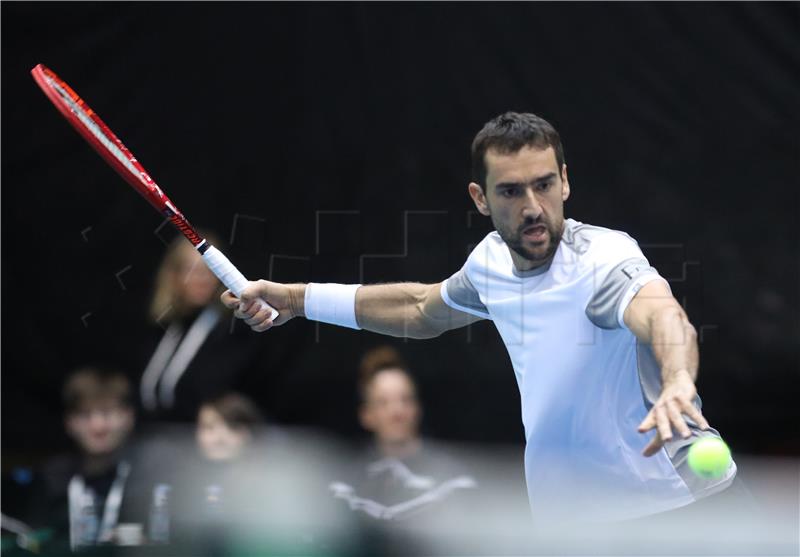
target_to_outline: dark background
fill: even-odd
[[[60,117],[31,79],[29,71],[39,61],[54,69],[96,109],[191,220],[228,240],[227,253],[248,276],[285,281],[441,281],[461,266],[470,247],[490,230],[488,221],[474,213],[467,192],[470,141],[486,120],[505,110],[532,111],[552,121],[563,137],[572,188],[566,216],[630,233],[670,283],[702,335],[700,387],[706,415],[739,453],[798,454],[798,233],[800,150],[800,9],[797,3],[507,4],[10,3],[2,4],[2,466],[29,464],[64,445],[59,406],[60,381],[70,369],[90,361],[125,368],[147,331],[146,311],[154,274],[171,233],[157,213],[118,178]],[[491,443],[522,443],[518,395],[508,357],[493,326],[486,321],[430,341],[396,341],[420,381],[427,433],[444,439]],[[298,320],[261,336],[273,355],[251,391],[276,423],[312,426],[347,437],[357,434],[355,368],[363,350],[385,341],[381,337]]]

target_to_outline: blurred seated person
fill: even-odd
[[[331,499],[324,491],[330,476],[321,473],[336,456],[334,451],[327,452],[321,459],[314,442],[301,442],[277,430],[268,430],[256,405],[244,395],[231,392],[202,403],[197,416],[194,451],[185,454],[171,484],[169,499],[171,530],[170,537],[171,555],[341,555],[353,553],[342,548],[347,542],[353,518],[341,512],[338,502]]]
[[[54,543],[63,543],[67,540],[71,549],[114,542],[115,529],[120,522],[142,522],[141,517],[131,516],[129,490],[132,465],[126,445],[135,423],[135,414],[130,399],[130,384],[122,373],[86,368],[73,372],[66,380],[62,394],[65,410],[64,423],[67,434],[75,443],[78,452],[57,457],[48,462],[34,480],[33,497],[30,520],[35,527],[48,527],[54,529]]]
[[[174,479],[171,500],[171,513],[175,531],[175,540],[181,544],[207,544],[222,543],[230,526],[228,521],[245,506],[256,504],[264,505],[265,501],[252,501],[250,490],[255,488],[251,481],[253,466],[260,463],[252,448],[263,421],[257,406],[249,399],[239,393],[229,392],[203,403],[199,408],[195,431],[196,448],[183,465]]]
[[[141,359],[143,372],[139,381],[139,394],[144,418],[193,423],[201,403],[236,388],[250,370],[263,376],[263,363],[259,365],[259,359],[265,348],[246,326],[231,330],[230,316],[223,309],[219,302],[220,282],[204,263],[201,256],[192,245],[180,235],[170,244],[158,272],[150,312],[151,320],[158,326],[157,333]],[[206,235],[210,242],[219,245],[213,235]]]
[[[203,403],[198,412],[195,437],[199,453],[203,460],[213,465],[229,463],[242,457],[247,450],[263,420],[255,404],[243,395],[231,392]]]
[[[401,520],[433,508],[441,510],[442,503],[460,492],[474,488],[477,484],[473,478],[462,473],[462,466],[420,436],[420,426],[422,411],[417,395],[416,383],[396,350],[387,345],[373,350],[364,355],[360,367],[359,388],[362,402],[359,411],[360,424],[373,436],[373,443],[363,462],[347,480],[331,483],[330,488],[335,497],[346,501],[351,510],[362,513],[378,520]]]

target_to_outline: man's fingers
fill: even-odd
[[[221,297],[225,306],[232,309],[235,317],[242,320],[256,332],[262,332],[277,324],[285,322],[287,318],[283,311],[278,315],[275,323],[272,319],[273,310],[267,300],[272,299],[273,305],[276,301],[280,307],[283,286],[263,280],[248,282],[238,298],[228,290]]]
[[[244,322],[248,325],[252,327],[253,326],[261,323],[264,321],[263,316],[260,319],[257,315],[250,318],[244,319]]]
[[[256,300],[248,300],[242,299],[238,308],[238,312],[247,317],[251,317],[255,315],[261,308],[261,304]]]
[[[262,332],[267,330],[273,326],[273,322],[271,320],[267,320],[257,325],[251,326],[251,329],[256,332]]]
[[[231,309],[235,309],[239,305],[240,301],[230,290],[226,290],[226,291],[222,293],[220,297],[222,302],[227,308]]]
[[[672,439],[672,429],[668,414],[664,406],[657,405],[655,408],[655,413],[658,431],[661,438],[665,441]]]
[[[257,299],[250,300],[242,299],[242,305],[243,303],[242,311],[249,314],[253,314],[261,309],[260,305],[258,303]]]
[[[638,427],[638,431],[641,433],[648,431],[656,426],[656,423],[653,408],[648,413],[644,420],[642,421]]]
[[[689,416],[701,429],[705,430],[710,429],[710,425],[699,410],[690,402],[684,404],[683,413]]]
[[[663,447],[663,440],[658,432],[655,436],[645,448],[642,454],[647,457],[653,456],[655,454]]]
[[[252,318],[258,311],[259,308],[253,303],[248,303],[240,302],[234,312],[234,316],[239,319],[243,319],[244,320]]]
[[[667,401],[666,406],[667,412],[672,425],[684,439],[691,436],[691,432],[684,418],[680,411],[678,404],[672,401]]]
[[[242,302],[252,302],[260,298],[266,300],[268,297],[268,291],[267,293],[269,282],[262,280],[249,282],[242,292],[241,296]]]
[[[271,309],[264,304],[259,304],[260,308],[253,308],[257,310],[252,316],[245,319],[245,323],[251,326],[260,324],[266,320],[271,316]]]

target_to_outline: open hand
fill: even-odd
[[[643,456],[652,456],[660,450],[666,441],[672,439],[674,430],[684,438],[690,438],[691,431],[683,415],[690,417],[701,429],[710,429],[708,423],[693,403],[696,396],[696,387],[688,371],[683,370],[677,372],[672,379],[664,383],[661,394],[656,402],[638,428],[639,433],[644,433],[653,429],[657,429],[657,434],[645,448],[643,452]]]

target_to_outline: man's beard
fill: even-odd
[[[562,226],[555,227],[543,219],[537,219],[527,218],[516,230],[512,232],[502,227],[495,225],[496,230],[508,247],[520,256],[525,259],[532,262],[543,262],[551,258],[556,251],[561,240],[562,234]],[[543,252],[534,252],[524,246],[523,234],[523,230],[534,225],[543,225],[547,230],[547,244]]]

